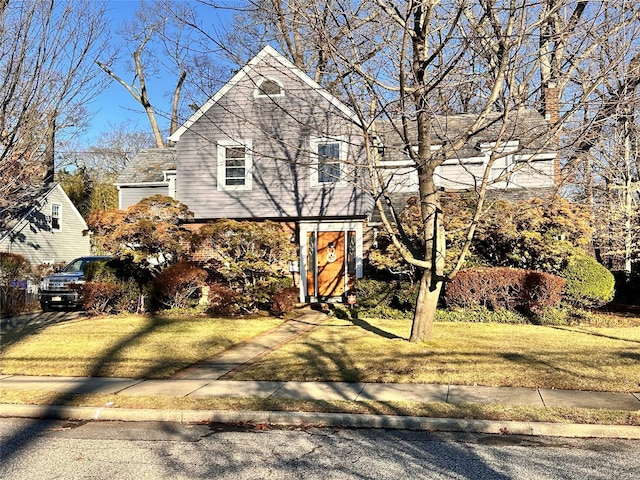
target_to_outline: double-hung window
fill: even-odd
[[[237,141],[219,141],[217,148],[218,166],[217,170],[218,176],[218,190],[251,190],[252,186],[252,174],[251,169],[252,165],[251,144],[251,140]]]
[[[55,231],[61,231],[61,205],[57,204],[51,204],[51,229]]]
[[[344,163],[346,159],[346,142],[342,139],[319,138],[311,140],[312,164],[313,162],[311,181],[312,186],[332,185],[340,185],[344,184]]]

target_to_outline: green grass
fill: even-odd
[[[313,331],[273,352],[233,378],[244,380],[270,380],[388,382],[530,387],[625,392],[640,392],[640,327],[603,328],[467,323],[435,323],[432,341],[416,344],[405,341],[410,332],[410,320],[344,320],[333,318]]]
[[[249,339],[280,324],[282,320],[273,318],[227,319],[214,318],[128,315],[130,316],[101,317],[74,320],[49,326],[40,330],[28,330],[10,331],[3,336],[0,354],[0,374],[60,376],[96,376],[142,378],[167,378],[184,368],[215,355],[238,343]]]

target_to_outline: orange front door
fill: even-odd
[[[345,291],[345,239],[344,232],[310,232],[308,245],[310,250],[307,274],[307,293],[311,296],[325,297],[342,296]]]

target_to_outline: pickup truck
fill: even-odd
[[[40,286],[40,290],[39,297],[42,310],[46,312],[51,310],[55,307],[67,307],[78,308],[82,306],[82,302],[80,286],[85,282],[84,275],[84,269],[90,263],[98,261],[107,261],[113,258],[109,256],[88,256],[75,259],[60,271],[42,279]]]

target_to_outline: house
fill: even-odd
[[[169,137],[176,147],[141,151],[117,180],[121,209],[161,189],[188,206],[199,225],[220,218],[279,221],[290,228],[299,252],[299,264],[294,267],[299,275],[300,300],[342,298],[363,273],[364,237],[375,224],[374,205],[369,173],[365,166],[364,128],[352,110],[268,45]],[[492,149],[513,150],[494,164],[496,168],[518,172],[494,187],[518,190],[525,185],[552,186],[554,182],[545,176],[553,165],[555,154],[528,144],[523,150],[512,135],[504,145],[491,139],[491,128],[473,138],[475,143],[447,160],[438,171],[442,187],[469,186],[474,173],[486,162]],[[376,152],[384,177],[393,191],[404,196],[417,191],[417,178],[404,148],[393,133],[392,124],[376,125]],[[464,128],[465,120],[461,117],[443,123],[434,133],[442,140],[456,128]],[[549,129],[543,117],[536,113],[515,128]],[[533,170],[525,172],[521,167],[535,155],[541,163]]]
[[[489,191],[512,200],[548,196],[556,191],[558,157],[549,128],[548,122],[541,113],[531,109],[513,110],[505,121],[500,113],[489,114],[479,131],[470,137],[461,148],[448,152],[444,161],[435,171],[435,183],[441,190],[450,192],[473,191],[479,188],[484,174],[488,169]],[[388,122],[379,122],[376,126],[382,153],[378,163],[381,174],[390,193],[395,196],[410,195],[418,191],[417,172],[398,131],[399,126]],[[431,151],[435,154],[451,139],[461,138],[470,130],[478,115],[472,114],[459,114],[446,116],[434,116],[431,129]],[[414,143],[417,136],[414,122],[409,124],[409,139]],[[489,168],[489,162],[493,153],[495,159]]]
[[[176,152],[174,148],[151,148],[140,150],[133,161],[128,164],[118,177],[116,184],[118,192],[118,208],[123,209],[138,202],[143,198],[155,195],[163,195],[175,197],[176,161]]]
[[[0,251],[21,254],[33,265],[57,263],[66,263],[78,257],[90,254],[90,241],[87,224],[59,184],[48,183],[25,206],[2,212],[0,220]]]

